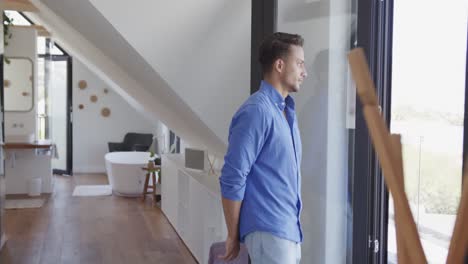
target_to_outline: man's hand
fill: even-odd
[[[235,201],[227,199],[223,197],[222,201],[228,234],[225,244],[226,251],[224,256],[218,256],[225,261],[229,261],[235,259],[238,255],[240,250],[239,231],[239,224],[238,226],[239,220],[240,210],[242,202],[240,201]]]
[[[227,240],[226,238],[225,247],[226,251],[224,256],[218,256],[225,261],[229,261],[233,260],[238,256],[240,249],[240,243],[237,237],[231,237],[228,236]]]

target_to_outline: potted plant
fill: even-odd
[[[157,177],[157,182],[161,183],[160,182],[161,172],[160,168],[161,164],[161,159],[159,156],[158,159],[153,151],[150,151],[150,154],[147,167],[148,172],[158,172]],[[158,168],[156,167],[157,165],[158,167]]]
[[[155,161],[155,153],[152,151],[150,151],[150,154],[147,167],[148,167],[148,170],[154,170],[155,168],[155,164],[154,159]]]

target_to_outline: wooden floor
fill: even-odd
[[[159,208],[152,206],[152,199],[149,195],[144,203],[138,199],[113,196],[93,197],[71,197],[75,185],[88,184],[107,184],[107,178],[103,175],[76,175],[72,177],[56,176],[54,195],[49,197],[44,207],[37,209],[27,209],[5,210],[6,216],[6,230],[8,241],[0,253],[0,264],[14,264],[19,263],[30,264],[79,263],[83,264],[106,263],[120,264],[129,263],[133,264],[142,263],[197,263],[191,255]]]

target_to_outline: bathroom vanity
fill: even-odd
[[[35,179],[39,179],[40,185],[40,193],[51,193],[53,189],[52,159],[55,154],[55,148],[51,141],[45,140],[40,141],[28,142],[6,142],[4,147],[6,155],[5,164],[5,176],[6,194],[30,194],[32,181]]]
[[[37,30],[29,27],[11,27],[12,37],[9,41],[9,45],[5,47],[4,56],[8,59],[8,63],[4,63],[3,76],[4,111],[5,157],[5,184],[6,194],[27,194],[34,190],[33,195],[52,192],[53,185],[52,168],[55,146],[49,141],[38,141],[38,105],[46,102],[39,96],[38,87]]]

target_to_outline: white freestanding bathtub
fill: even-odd
[[[106,169],[109,181],[114,194],[124,196],[138,196],[142,194],[146,172],[142,170],[142,167],[146,167],[150,154],[149,152],[110,152],[105,155]]]

